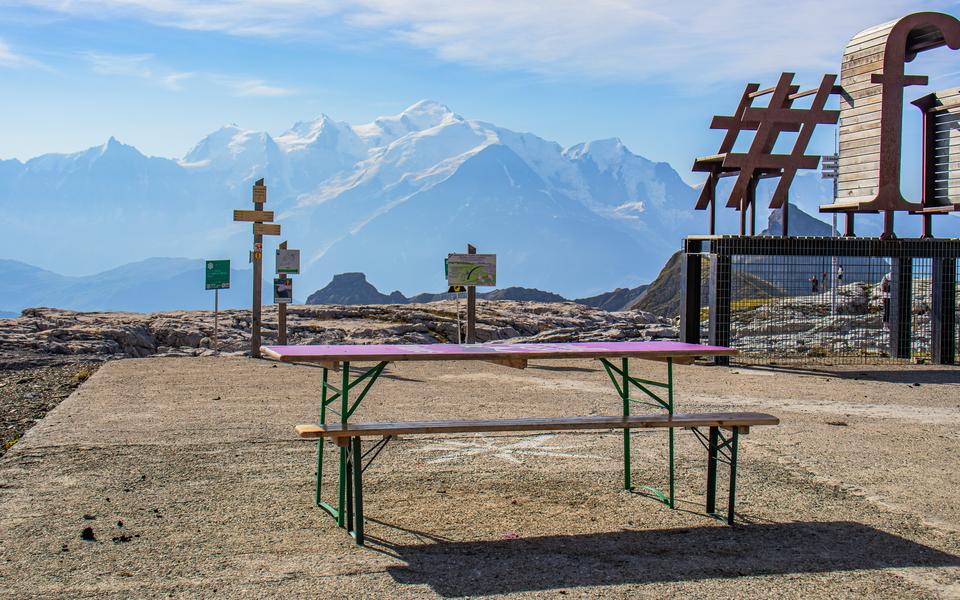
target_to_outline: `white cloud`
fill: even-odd
[[[272,85],[262,79],[247,79],[215,74],[174,71],[158,63],[152,54],[111,54],[91,51],[80,54],[89,64],[92,71],[98,75],[129,77],[142,79],[171,91],[183,91],[183,81],[190,79],[200,79],[229,89],[238,96],[275,97],[290,95],[295,93],[293,89]]]
[[[165,88],[172,91],[180,91],[184,88],[181,85],[181,81],[194,77],[195,74],[190,72],[174,72],[166,75],[160,78],[159,81],[160,85]]]
[[[100,53],[91,51],[82,53],[82,57],[90,64],[92,70],[97,74],[136,77],[147,79],[153,78],[153,70],[146,64],[153,59],[153,55],[147,54],[124,55]]]
[[[252,80],[239,81],[233,84],[233,86],[238,96],[275,97],[286,96],[294,93],[293,89],[270,85],[261,80],[251,79]]]
[[[4,67],[9,68],[18,68],[35,67],[48,69],[46,66],[39,62],[14,51],[4,40],[0,39],[0,68]]]
[[[550,0],[488,0],[459,2],[447,0],[214,0],[199,2],[184,0],[88,0],[80,3],[57,0],[20,0],[25,3],[59,12],[89,16],[137,18],[164,26],[224,32],[232,35],[325,37],[335,30],[345,37],[360,30],[432,52],[443,60],[486,66],[603,79],[666,79],[693,83],[754,77],[788,69],[837,71],[840,53],[847,40],[857,31],[915,10],[936,10],[951,6],[947,0],[928,0],[925,7],[909,0],[795,0],[791,2],[759,0]]]

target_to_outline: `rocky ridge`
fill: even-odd
[[[214,315],[212,311],[180,311],[153,313],[78,312],[47,308],[25,309],[20,317],[3,320],[0,329],[0,368],[21,368],[81,361],[134,357],[198,355],[214,353]],[[540,342],[666,339],[677,337],[675,321],[641,311],[608,312],[570,302],[550,303],[478,300],[477,333],[478,341]],[[457,341],[458,328],[454,301],[425,304],[384,305],[289,305],[287,315],[288,344],[437,343]],[[217,349],[225,353],[243,353],[249,347],[251,312],[244,310],[229,310],[220,312]],[[276,343],[276,306],[264,308],[263,343]]]

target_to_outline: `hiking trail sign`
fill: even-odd
[[[446,260],[446,272],[448,286],[496,286],[496,254],[456,254],[450,253]]]
[[[216,289],[228,289],[230,286],[230,260],[207,260],[205,266],[205,290]]]
[[[294,249],[278,248],[276,251],[276,273],[289,275],[300,274],[300,249]]]

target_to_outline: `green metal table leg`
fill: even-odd
[[[729,487],[728,516],[727,521],[729,526],[734,524],[735,508],[736,480],[737,470],[738,448],[739,428],[734,427],[732,433],[732,440],[729,447],[730,457],[730,480]]]
[[[717,474],[719,427],[709,427],[708,450],[707,475],[706,506],[706,510],[707,514],[715,514],[716,510],[716,486]]]
[[[354,502],[354,516],[355,522],[353,527],[356,544],[362,546],[364,545],[363,501],[362,488],[362,470],[361,437],[353,437],[351,444],[351,455]]]
[[[349,534],[353,531],[354,517],[354,493],[351,474],[352,469],[353,457],[350,447],[350,439],[346,439],[347,444],[344,448],[347,456],[346,465],[347,476],[344,482],[346,501],[346,506],[344,523],[344,527]]]
[[[346,480],[348,476],[346,465],[347,457],[347,448],[341,446],[340,451],[340,457],[338,489],[338,512],[337,519],[339,527],[345,527],[345,517],[343,509],[348,499],[346,492]],[[341,386],[339,391],[341,404],[341,409],[340,413],[341,421],[341,425],[346,426],[348,418],[349,373],[349,361],[343,361],[341,365],[342,371]]]
[[[317,464],[315,494],[315,505],[321,506],[321,492],[323,464],[323,453],[325,440],[322,438],[317,441]],[[320,407],[319,422],[321,425],[325,424],[327,396],[328,368],[324,367],[322,373],[321,403]]]
[[[674,427],[668,428],[669,442],[669,507],[674,509],[675,501],[675,442]],[[667,408],[669,416],[672,420],[673,412],[674,397],[673,378],[673,358],[667,358],[667,378],[668,404]]]
[[[632,490],[631,465],[630,429],[624,427],[623,433],[624,469],[624,490]],[[628,365],[628,358],[622,358],[621,368],[622,382],[621,393],[624,417],[630,417],[630,403]]]

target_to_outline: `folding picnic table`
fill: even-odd
[[[485,361],[517,368],[525,368],[528,360],[593,358],[600,361],[621,399],[623,416],[630,416],[630,403],[644,403],[666,411],[670,417],[674,412],[674,363],[691,363],[697,357],[737,354],[732,348],[665,341],[641,342],[600,342],[503,344],[349,345],[308,345],[264,346],[260,349],[265,356],[284,362],[318,364],[323,367],[319,423],[326,425],[329,406],[339,399],[339,415],[341,426],[347,427],[350,419],[389,362],[410,361]],[[347,470],[347,448],[341,446],[339,456],[338,499],[336,507],[322,500],[323,439],[318,444],[315,502],[335,519],[342,528],[345,523],[345,507],[349,474]],[[666,362],[666,381],[643,379],[630,375],[628,362],[631,358]],[[642,488],[657,495],[669,507],[674,508],[674,430],[670,427],[668,435],[669,486],[667,494],[647,485]],[[630,430],[623,429],[624,489],[633,490],[630,460]],[[351,380],[350,366],[352,362],[377,363]],[[330,369],[340,369],[340,386],[330,383]],[[351,402],[351,391],[366,382]],[[632,387],[643,394],[638,398],[631,395]],[[378,452],[382,446],[370,450]]]

